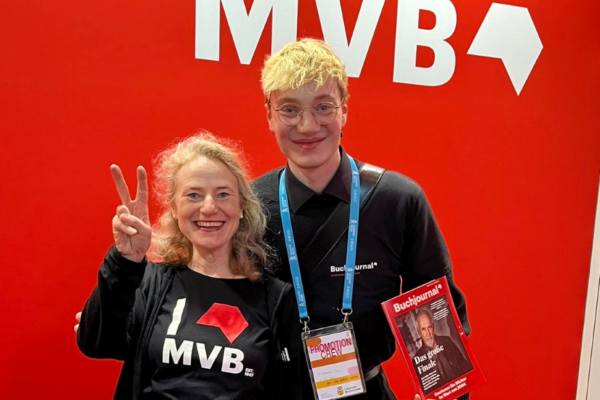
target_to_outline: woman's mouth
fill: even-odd
[[[225,223],[226,222],[220,221],[195,221],[195,225],[199,227],[200,228],[218,228],[222,227]]]

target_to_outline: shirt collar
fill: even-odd
[[[338,169],[322,193],[333,196],[349,204],[351,191],[352,173],[350,163],[344,149],[340,146],[339,150],[341,157],[341,161]],[[291,171],[288,164],[286,167],[286,184],[288,191],[288,198],[290,209],[295,213],[308,201],[314,196],[319,194],[302,183]]]

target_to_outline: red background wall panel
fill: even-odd
[[[523,89],[518,97],[501,60],[466,54],[492,3],[487,1],[453,1],[458,17],[457,28],[448,41],[457,55],[454,76],[444,86],[430,87],[393,83],[397,1],[386,1],[360,77],[350,79],[349,121],[342,142],[352,156],[401,172],[417,180],[427,193],[452,254],[457,281],[466,294],[474,333],[470,340],[490,383],[474,393],[474,399],[529,398],[533,388],[538,398],[562,400],[574,397],[600,165],[600,27],[600,4],[591,0],[576,6],[562,0],[553,3],[525,0],[510,4],[528,8],[544,47]],[[268,130],[259,82],[260,66],[271,45],[270,17],[250,65],[240,65],[226,17],[221,13],[220,62],[194,59],[194,1],[107,2],[3,2],[0,23],[0,122],[3,144],[0,148],[0,168],[3,178],[0,286],[2,360],[0,374],[4,397],[37,398],[54,393],[66,398],[105,399],[111,396],[119,369],[117,362],[88,360],[77,351],[72,331],[73,319],[94,286],[96,269],[111,241],[110,220],[118,201],[107,167],[118,162],[133,183],[135,165],[149,166],[155,152],[174,139],[204,129],[241,140],[252,161],[254,176],[284,163]],[[385,366],[398,398],[412,398],[413,391],[402,360],[396,357]],[[300,1],[298,35],[322,37],[316,6],[312,1]],[[347,0],[342,3],[348,38],[352,35],[362,1]],[[419,51],[418,64],[426,67],[435,61],[430,49]],[[432,28],[436,18],[423,12],[422,28]]]

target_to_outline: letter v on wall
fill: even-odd
[[[335,49],[337,55],[342,59],[346,66],[348,77],[359,77],[360,75],[378,23],[385,0],[363,0],[352,36],[352,40],[348,41],[346,31],[340,0],[317,0],[316,3],[324,39],[329,44]]]

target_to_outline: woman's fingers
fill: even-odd
[[[142,260],[151,245],[152,231],[151,227],[141,219],[130,213],[127,207],[120,205],[117,209],[117,214],[113,218],[113,233],[117,250],[124,256],[134,261],[139,262]]]
[[[118,166],[113,164],[110,168],[114,182],[122,202],[117,208],[116,214],[112,221],[113,233],[117,250],[124,256],[134,261],[141,261],[150,247],[152,235],[152,231],[150,226],[148,208],[148,190],[147,175],[145,170],[141,165],[137,169],[137,191],[135,200],[131,200],[128,187],[124,178],[121,170]]]
[[[110,170],[118,193],[121,200],[124,205],[129,205],[131,202],[131,200],[128,187],[125,180],[121,170],[119,166],[114,164],[110,166]]]
[[[141,166],[137,166],[137,187],[136,198],[132,200],[130,196],[129,190],[121,170],[121,168],[114,164],[110,167],[112,176],[120,198],[123,205],[129,207],[129,212],[139,218],[147,224],[150,224],[148,208],[148,183],[146,170]]]
[[[74,327],[74,331],[77,333],[79,326],[79,325],[81,318],[81,312],[77,312],[75,316],[77,323]]]
[[[118,207],[117,205],[116,214],[118,216],[127,215],[131,214],[127,206],[123,205],[119,205]]]
[[[137,171],[138,184],[137,189],[136,197],[135,201],[136,205],[134,214],[141,219],[147,224],[150,225],[149,215],[148,208],[148,187],[147,174],[143,166],[138,166]]]
[[[121,232],[126,235],[130,236],[134,235],[138,233],[137,229],[132,226],[132,222],[137,219],[130,214],[128,208],[125,206],[121,205],[117,207],[117,213],[113,220],[113,229],[114,233]]]
[[[150,235],[151,231],[151,227],[145,222],[139,218],[131,214],[123,214],[119,216],[120,221],[125,227],[129,228],[125,233],[131,236],[136,234],[145,235]]]
[[[148,202],[148,191],[147,174],[143,166],[137,166],[137,175],[138,183],[137,188],[136,199],[142,203],[147,204]]]

